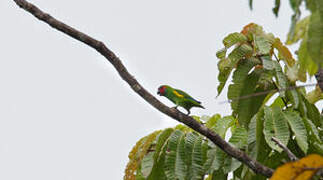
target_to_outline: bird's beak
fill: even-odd
[[[160,95],[161,95],[160,91],[158,91],[157,94]]]

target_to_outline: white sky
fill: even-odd
[[[111,65],[95,51],[46,25],[16,6],[15,2],[0,0],[0,19],[1,23],[0,34],[0,84],[0,179],[7,180],[86,180],[90,179],[103,180],[115,180],[122,179],[124,169],[128,159],[128,153],[137,140],[151,132],[177,123],[154,109],[131,90],[121,79]],[[103,1],[59,0],[33,1],[33,3],[56,18],[102,41],[119,56],[130,72],[151,92],[155,95],[160,84],[168,84],[184,90],[203,103],[207,110],[193,109],[191,114],[200,115],[211,115],[217,113],[225,115],[230,113],[229,104],[218,104],[226,99],[226,91],[216,100],[217,72],[217,60],[215,56],[216,50],[222,48],[222,40],[228,33],[240,31],[244,25],[254,21],[284,40],[290,24],[291,9],[284,0],[277,20],[272,13],[273,1],[255,1],[253,12],[249,10],[247,0],[242,1],[232,0],[223,1],[209,0],[200,1],[186,0],[107,0]],[[167,99],[157,97],[168,105],[173,106]]]

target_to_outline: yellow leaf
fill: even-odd
[[[292,67],[295,63],[295,62],[294,58],[293,58],[291,53],[287,47],[283,45],[279,38],[276,38],[273,44],[273,47],[277,49],[280,54],[285,62],[286,62],[288,66]]]
[[[314,153],[303,158],[298,161],[292,162],[287,163],[277,168],[274,174],[270,179],[271,180],[308,180],[312,178],[312,177],[318,170],[323,168],[323,157]]]
[[[306,94],[306,98],[309,102],[313,104],[322,99],[323,99],[323,93],[319,86],[320,85],[316,85],[316,88],[312,91]]]
[[[156,137],[161,131],[155,131],[149,135],[142,138],[138,141],[131,151],[128,156],[129,157],[129,161],[126,168],[124,178],[124,180],[134,180],[136,179],[136,175],[135,174],[137,169],[140,164],[142,159],[143,159],[150,147],[152,142],[154,141]]]

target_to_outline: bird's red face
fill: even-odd
[[[166,87],[164,86],[160,86],[158,89],[158,90],[157,94],[161,96],[164,96],[166,91]]]

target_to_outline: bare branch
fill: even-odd
[[[215,144],[228,154],[242,162],[251,168],[255,173],[259,173],[267,177],[271,177],[273,173],[273,170],[250,158],[247,154],[240,150],[233,147],[224,140],[217,134],[195,120],[191,117],[184,114],[174,109],[168,107],[162,103],[151,94],[143,87],[139,83],[127,70],[118,57],[100,41],[97,40],[73,28],[54,18],[48,14],[43,12],[39,8],[28,2],[24,0],[14,0],[16,4],[33,15],[40,20],[48,24],[52,27],[84,43],[98,51],[102,55],[113,65],[118,72],[124,81],[125,80],[134,91],[159,111],[169,116],[178,121],[183,123],[208,138]]]
[[[288,147],[281,143],[277,138],[273,137],[270,139],[273,141],[286,152],[291,161],[295,161],[299,159],[288,149]]]
[[[315,76],[319,85],[320,88],[323,92],[323,68],[320,68],[316,74]]]

